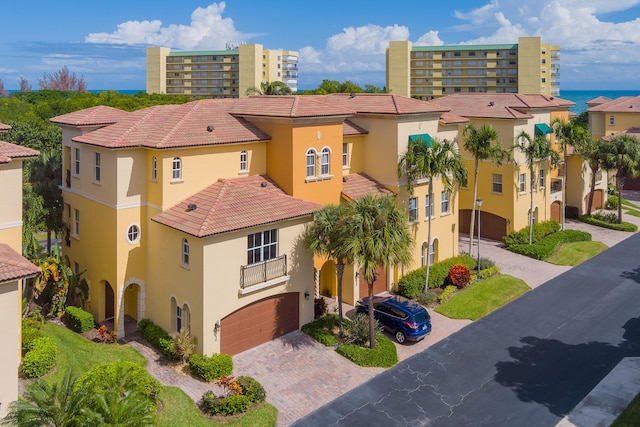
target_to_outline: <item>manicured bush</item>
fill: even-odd
[[[593,216],[584,215],[579,217],[579,220],[588,224],[594,225],[615,230],[619,231],[632,232],[636,232],[639,228],[634,224],[626,222],[617,223],[617,215],[616,218],[616,222],[612,223],[600,220]]]
[[[430,266],[429,275],[429,289],[438,288],[444,285],[452,266],[456,264],[462,264],[471,270],[476,268],[476,259],[466,254],[437,262]],[[423,292],[426,274],[426,268],[422,267],[408,273],[399,280],[398,285],[398,293],[406,298],[415,299]]]
[[[159,381],[152,377],[145,368],[129,361],[120,361],[118,362],[101,364],[94,367],[82,375],[78,380],[76,387],[82,387],[90,390],[90,394],[103,395],[116,384],[118,383],[119,379],[126,378],[125,383],[119,385],[130,391],[139,391],[142,395],[150,397],[153,401],[161,386]]]
[[[52,369],[55,364],[57,353],[57,346],[54,340],[48,337],[41,337],[33,340],[29,346],[27,353],[23,358],[22,366],[22,370],[26,377],[31,378],[35,378],[40,377],[48,373]]]
[[[561,226],[556,220],[547,220],[533,225],[532,234],[532,242],[536,242],[543,238],[560,230]],[[504,243],[509,247],[513,245],[529,243],[529,227],[527,226],[520,230],[511,232],[504,236],[503,239]]]
[[[204,394],[201,401],[201,407],[207,414],[227,416],[245,412],[248,410],[251,405],[251,401],[247,396],[241,395],[234,395],[226,397],[217,397],[210,391]]]
[[[94,328],[95,326],[93,315],[89,312],[79,307],[72,306],[68,306],[65,313],[64,317],[70,328],[76,332],[82,333]]]
[[[618,208],[618,196],[610,196],[607,198],[606,207],[608,209],[612,209],[614,210]]]
[[[351,321],[345,324],[345,329],[352,342],[357,345],[362,346],[368,343],[370,335],[369,324],[369,318],[368,314],[362,313],[357,313]],[[374,320],[374,332],[375,336],[382,334],[382,328],[376,318]]]
[[[328,314],[302,326],[301,331],[313,338],[313,339],[322,344],[329,347],[334,346],[337,342],[336,336],[333,331],[338,328],[338,314]],[[348,319],[345,318],[345,324]]]
[[[314,298],[314,311],[315,317],[313,318],[317,319],[327,314],[328,307],[327,306],[326,300],[322,297],[317,297],[319,298]]]
[[[376,348],[372,349],[363,347],[350,343],[340,344],[337,350],[338,353],[360,366],[367,367],[382,367],[387,368],[395,365],[398,361],[397,350],[394,343],[384,335],[380,335],[376,337],[377,344]]]
[[[145,339],[146,339],[156,348],[168,358],[171,360],[176,360],[178,359],[177,355],[173,352],[173,340],[168,333],[149,319],[141,319],[138,323],[138,329]]]
[[[479,277],[481,280],[484,279],[491,277],[499,273],[500,269],[499,266],[495,265],[494,266],[483,269],[480,270],[480,274]]]
[[[454,293],[458,291],[458,289],[456,286],[450,285],[451,286],[447,286],[439,296],[439,299],[440,303],[446,302]]]
[[[424,288],[425,284],[425,278],[426,272],[425,268],[420,268],[410,272],[401,278],[398,283],[398,293],[403,296],[407,298],[414,299],[423,293]]]
[[[577,230],[563,230],[548,236],[531,245],[527,244],[519,244],[511,246],[508,249],[513,252],[521,254],[536,259],[543,260],[554,254],[560,245],[560,244],[564,243],[584,241],[591,241],[591,234]]]
[[[612,212],[607,212],[599,211],[592,214],[591,217],[596,220],[604,222],[611,224],[614,224],[618,222],[618,217],[616,213]]]
[[[448,276],[448,283],[450,283],[458,288],[462,288],[467,286],[470,280],[470,273],[469,268],[461,264],[455,264],[450,270]]]
[[[34,340],[43,336],[43,335],[40,329],[34,326],[30,322],[22,321],[21,342],[22,350],[23,354],[27,352],[31,344]]]
[[[251,402],[259,403],[264,401],[266,398],[266,392],[264,388],[258,381],[251,377],[247,376],[241,376],[236,379],[242,390],[242,395],[246,396]]]
[[[428,290],[427,290],[426,294],[421,294],[417,297],[416,298],[417,302],[425,306],[433,306],[437,303],[438,299],[438,295],[434,290],[430,289]]]
[[[193,374],[207,383],[224,376],[231,375],[233,368],[233,363],[231,355],[221,354],[215,354],[211,357],[195,354],[189,359],[189,366]]]

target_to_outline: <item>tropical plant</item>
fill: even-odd
[[[39,80],[40,89],[49,90],[73,91],[86,92],[87,90],[86,82],[83,75],[79,77],[74,73],[70,72],[67,66],[65,65],[58,71],[52,74],[45,72],[42,79]]]
[[[636,177],[640,172],[640,144],[637,139],[627,134],[619,134],[606,141],[603,145],[603,153],[602,164],[603,168],[609,171],[616,170],[615,176],[616,178],[616,191],[619,196],[623,188],[626,177]],[[622,223],[622,203],[618,203],[618,223]]]
[[[533,139],[527,132],[523,131],[518,135],[518,139],[524,140],[524,144],[516,144],[512,147],[512,151],[519,151],[524,154],[530,175],[530,199],[529,222],[529,244],[532,244],[533,222],[533,192],[535,183],[534,172],[535,164],[540,161],[549,160],[551,167],[557,167],[560,161],[560,154],[553,149],[549,140],[544,136],[539,136]]]
[[[274,81],[272,82],[262,82],[259,88],[255,86],[250,87],[245,90],[245,95],[291,95],[292,93],[291,88],[281,81]]]
[[[59,186],[62,174],[61,156],[58,149],[57,151],[45,151],[41,152],[40,156],[31,162],[29,180],[35,193],[41,196],[43,201],[43,221],[47,231],[47,253],[50,254],[52,248],[51,244],[52,232],[58,234],[63,230],[62,212],[63,206],[62,193]]]
[[[176,356],[180,358],[182,364],[186,364],[195,351],[196,346],[196,342],[195,337],[191,336],[190,332],[188,328],[183,328],[180,332],[173,337],[173,341],[172,346],[173,352]]]
[[[52,255],[44,260],[40,265],[42,272],[37,278],[32,293],[32,298],[38,298],[48,287],[48,292],[51,292],[50,308],[49,315],[59,317],[64,313],[66,306],[70,283],[73,273],[69,267],[62,261],[58,245],[56,245]]]
[[[592,210],[597,174],[599,170],[603,169],[604,151],[602,140],[587,137],[578,144],[575,145],[575,151],[581,159],[581,160],[586,162],[591,170],[590,190],[586,214],[590,215]]]
[[[407,181],[407,191],[411,197],[413,194],[415,181],[420,178],[425,178],[429,179],[428,188],[429,201],[433,201],[433,180],[439,176],[447,193],[453,192],[458,185],[466,184],[467,178],[467,168],[455,145],[447,140],[440,141],[435,139],[428,142],[421,138],[410,142],[406,152],[400,158],[397,169],[398,178],[405,176]],[[428,289],[430,261],[430,257],[426,255],[426,274],[424,288],[425,293]],[[430,213],[428,217],[428,233],[427,242],[428,248],[432,244],[431,240],[432,222]]]
[[[367,195],[347,205],[348,207],[347,223],[350,230],[345,243],[348,252],[355,255],[355,261],[359,267],[361,275],[368,285],[369,302],[373,300],[373,286],[378,274],[377,269],[382,265],[385,269],[399,264],[404,265],[409,263],[411,259],[411,248],[413,241],[408,225],[407,213],[397,207],[392,197],[388,196],[383,197]],[[369,305],[370,348],[375,348],[376,344],[373,311],[373,303]]]
[[[463,133],[465,138],[464,147],[474,158],[474,191],[471,215],[470,219],[469,244],[469,249],[468,253],[471,255],[473,248],[474,222],[477,196],[477,192],[479,168],[479,161],[491,161],[500,166],[504,160],[508,157],[508,153],[500,144],[497,131],[489,124],[485,124],[479,129],[470,124],[465,126]]]

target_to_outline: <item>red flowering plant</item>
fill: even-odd
[[[463,288],[469,284],[470,280],[470,273],[469,268],[464,265],[460,264],[454,264],[450,270],[448,276],[448,281],[453,285],[459,288]]]

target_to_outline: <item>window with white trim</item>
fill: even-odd
[[[186,266],[190,265],[189,264],[189,242],[186,238],[182,238],[182,264]]]
[[[330,148],[326,147],[322,149],[321,154],[321,175],[328,175],[330,172]]]
[[[152,180],[155,181],[157,180],[157,157],[154,156],[152,159]]]
[[[495,173],[491,175],[491,190],[493,193],[497,193],[502,194],[502,174],[496,173]]]
[[[179,332],[181,331],[182,327],[182,309],[180,306],[176,305],[175,317],[176,327],[176,331]]]
[[[182,177],[181,158],[179,157],[174,157],[172,163],[172,179],[175,180],[180,180]]]
[[[409,199],[408,204],[408,210],[409,220],[412,221],[417,221],[418,219],[417,197],[413,197]]]
[[[247,264],[249,265],[277,258],[278,254],[278,234],[277,229],[274,229],[251,234],[248,235],[248,251]]]
[[[80,218],[80,214],[78,209],[74,209],[74,229],[73,229],[75,237],[79,236]]]
[[[609,124],[610,126],[614,126],[615,124],[615,119],[613,115],[612,114],[609,118]]]
[[[541,189],[545,187],[545,172],[542,168],[539,172],[539,186]]]
[[[519,189],[520,193],[522,193],[526,192],[526,174],[524,173],[519,175]]]
[[[441,213],[444,214],[449,213],[449,195],[446,191],[442,191],[441,194]]]
[[[434,202],[431,198],[429,194],[428,193],[425,197],[425,218],[429,219],[428,218],[433,215],[434,211]]]
[[[240,171],[247,171],[247,154],[246,150],[242,150],[240,154]]]
[[[140,228],[137,224],[133,224],[128,227],[126,236],[128,243],[133,244],[137,243],[139,241],[140,235]]]
[[[343,167],[348,167],[349,165],[349,158],[348,145],[347,143],[343,143],[342,152],[342,163]]]
[[[315,177],[316,173],[316,153],[315,149],[308,149],[306,155],[306,161],[307,177]]]
[[[429,246],[429,261],[432,266],[435,262],[435,254],[436,250],[435,250],[437,239],[434,239]]]
[[[79,175],[80,173],[80,148],[74,148],[74,173],[75,175]]]
[[[101,153],[97,152],[95,154],[95,173],[94,177],[96,182],[100,182],[101,178]]]

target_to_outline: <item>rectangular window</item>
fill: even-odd
[[[418,220],[417,199],[416,197],[413,197],[409,199],[408,209],[409,219],[411,221],[416,221]]]
[[[79,236],[80,218],[79,210],[78,209],[74,209],[74,229],[73,229],[75,237]]]
[[[429,259],[430,265],[433,265],[435,262],[435,240],[431,242],[431,243],[429,246]]]
[[[315,170],[316,152],[312,149],[311,149],[307,151],[306,157],[306,161],[307,177],[314,177],[315,175]]]
[[[449,213],[449,196],[447,192],[442,190],[441,195],[441,212],[442,214]]]
[[[157,180],[157,158],[154,156],[152,159],[152,180],[155,181]]]
[[[189,243],[188,241],[185,237],[182,241],[182,264],[186,266],[190,265],[189,264]]]
[[[539,173],[539,186],[541,189],[545,187],[545,171],[541,169]]]
[[[430,195],[426,195],[425,198],[425,217],[428,218],[433,215],[434,209],[434,204],[433,200],[429,200],[431,199]]]
[[[500,174],[492,174],[492,192],[502,194],[502,175]]]
[[[248,235],[248,253],[247,264],[253,264],[277,258],[278,250],[278,236],[277,229],[273,229]]]
[[[324,148],[321,153],[321,174],[324,175],[328,175],[330,171],[330,152],[328,148]]]
[[[78,148],[74,148],[74,165],[75,163],[74,171],[75,175],[79,175],[80,173],[80,149]]]
[[[244,149],[240,154],[240,170],[243,171],[247,171],[247,153]]]
[[[343,143],[342,154],[342,163],[343,167],[347,167],[349,166],[348,151],[348,145],[347,143]]]
[[[182,328],[182,310],[180,306],[176,306],[176,328],[177,332],[180,332]]]
[[[79,263],[75,262],[73,264],[73,271],[74,275],[78,276],[80,273]]]
[[[520,174],[519,181],[519,189],[520,193],[522,193],[526,192],[526,174],[524,173],[522,174]]]
[[[96,152],[95,155],[95,180],[96,182],[100,182],[101,178],[101,153]]]
[[[612,114],[609,118],[609,125],[612,126],[615,124],[615,120],[613,115]]]
[[[177,180],[181,179],[181,158],[179,157],[174,157],[172,163],[172,178],[173,180]]]

